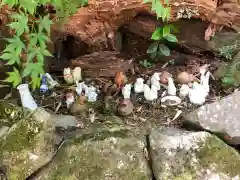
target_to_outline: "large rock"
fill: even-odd
[[[208,131],[215,133],[221,137],[229,143],[233,145],[240,145],[240,120],[239,122],[240,116],[240,92],[236,92],[222,99],[222,100],[209,104],[207,104],[189,113],[184,116],[184,124],[187,125],[194,126],[198,128],[202,128]]]
[[[240,179],[240,156],[236,150],[227,145],[221,140],[216,137],[216,136],[206,132],[195,132],[183,131],[178,129],[172,128],[161,128],[152,130],[150,137],[150,153],[152,158],[152,162],[153,172],[155,176],[156,180],[214,180],[236,180]]]
[[[61,148],[57,155],[49,166],[36,176],[36,180],[54,180],[58,179],[71,180],[137,180],[151,180],[151,174],[146,160],[144,154],[144,149],[146,145],[145,140],[138,139],[133,137],[125,137],[125,133],[118,131],[113,133],[107,131],[90,135],[85,135],[80,138],[69,141]]]
[[[6,179],[13,180],[24,180],[31,174],[46,163],[51,160],[54,154],[55,142],[55,137],[56,137],[54,132],[55,128],[52,123],[48,123],[48,119],[49,119],[51,115],[42,109],[37,109],[37,111],[32,114],[28,114],[28,116],[24,117],[13,125],[0,139],[0,161],[1,173],[4,174]]]

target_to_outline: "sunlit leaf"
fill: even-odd
[[[44,16],[43,18],[39,17],[41,18],[37,21],[39,23],[38,28],[39,28],[39,32],[43,32],[41,31],[45,30],[49,36],[50,34],[50,28],[53,23],[53,22],[54,21],[50,20],[49,15]]]
[[[153,40],[157,40],[157,41],[162,39],[162,28],[158,28],[158,26],[155,31],[153,33],[151,39]]]
[[[171,34],[168,34],[168,35],[164,37],[164,38],[170,42],[178,42],[178,41],[175,35]]]
[[[18,12],[20,13],[15,13],[11,15],[11,17],[14,21],[7,25],[13,29],[15,29],[17,36],[21,36],[24,32],[28,32],[27,33],[29,32],[28,21],[28,16],[27,16],[22,12]]]
[[[166,25],[165,27],[164,25],[163,32],[163,36],[164,38],[170,34],[170,27]]]
[[[21,83],[22,79],[20,74],[18,70],[14,67],[14,71],[13,72],[9,72],[8,74],[8,78],[4,80],[4,82],[8,82],[13,84],[13,87],[15,87]]]

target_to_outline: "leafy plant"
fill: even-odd
[[[60,0],[62,1],[54,0],[3,0],[0,5],[2,9],[3,4],[8,6],[8,7],[13,9],[15,13],[10,16],[11,22],[7,25],[14,34],[11,38],[6,38],[7,43],[8,43],[1,56],[0,57],[2,60],[6,61],[8,65],[12,65],[15,66],[12,72],[8,72],[9,77],[3,81],[10,82],[15,87],[23,81],[23,79],[30,78],[30,82],[33,89],[40,86],[41,77],[40,75],[44,73],[44,61],[45,57],[53,55],[47,50],[47,44],[51,43],[50,38],[50,33],[51,25],[54,23],[49,14],[45,12],[41,14],[38,11],[39,7],[48,7],[49,5],[53,6],[56,11],[56,19],[60,20],[64,19],[73,13],[77,11],[77,8],[81,6],[86,5],[87,0]]]
[[[143,67],[148,68],[153,66],[153,63],[152,62],[147,60],[148,59],[144,59],[146,60],[140,61],[140,63]]]
[[[169,56],[170,54],[170,50],[166,45],[162,43],[162,40],[165,40],[174,43],[178,41],[176,37],[172,32],[176,34],[177,30],[173,25],[169,24],[170,25],[165,25],[163,28],[159,27],[156,28],[152,35],[151,39],[155,41],[156,42],[153,42],[147,50],[147,53],[151,56],[149,57],[153,60],[159,57],[160,56]],[[165,22],[169,21],[171,9],[170,9],[168,0],[163,0],[161,1],[157,0],[153,0],[151,1],[152,5],[152,11],[156,13],[158,19],[161,18],[163,22]],[[144,4],[145,3],[149,2],[149,0],[144,0]]]
[[[220,48],[219,49],[221,57],[222,56],[229,60],[231,60],[232,59],[235,52],[233,51],[237,51],[236,50],[238,46],[237,44],[232,44],[234,45],[224,46]]]

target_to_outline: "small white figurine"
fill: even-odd
[[[79,67],[75,67],[75,68],[72,72],[74,82],[78,81],[76,82],[78,82],[82,80],[81,68]]]
[[[80,83],[77,81],[76,82],[77,86],[75,90],[77,92],[78,96],[81,96],[82,91],[86,92],[85,93],[85,96],[87,96],[88,90],[88,88],[84,81]]]
[[[125,100],[126,99],[130,99],[132,85],[130,84],[126,84],[122,89],[122,94]]]
[[[74,81],[71,69],[69,68],[64,68],[63,74],[64,78],[65,81],[69,84],[73,84],[74,82]]]
[[[88,93],[87,94],[88,98],[88,102],[95,102],[97,100],[97,96],[98,94],[96,92],[96,88],[94,86],[90,86],[89,88],[88,86]]]
[[[144,79],[142,78],[137,78],[135,83],[134,86],[134,92],[137,93],[142,93],[144,89]]]
[[[152,85],[150,90],[150,87],[146,84],[144,84],[144,98],[148,101],[153,101],[157,99],[158,97],[158,91],[156,86]]]
[[[70,92],[66,94],[66,100],[67,108],[70,108],[70,106],[75,100],[74,96],[72,92]]]
[[[150,80],[151,84],[151,86],[156,86],[156,87],[159,92],[160,88],[160,81],[159,83],[160,77],[160,73],[155,72],[152,76]]]
[[[84,81],[80,83],[76,81],[76,84],[77,86],[75,90],[78,96],[80,96],[83,90],[83,85],[84,87],[85,83]]]
[[[168,77],[168,89],[167,87],[168,93],[169,95],[176,96],[176,88],[172,78],[170,77]]]
[[[17,86],[18,91],[19,91],[21,102],[23,107],[29,108],[31,110],[35,110],[39,107],[38,106],[33,97],[31,94],[30,90],[29,89],[29,85],[27,84],[21,84]]]
[[[210,72],[209,71],[205,74],[207,75],[201,74],[200,81],[201,79],[201,84],[204,88],[207,93],[209,93],[210,87],[209,89],[209,84]]]
[[[189,95],[189,99],[192,104],[196,105],[200,105],[204,104],[206,100],[206,96],[208,95],[202,85],[197,83],[198,82],[194,82],[193,85],[192,89],[190,89],[189,93],[188,97]]]
[[[184,84],[183,84],[180,89],[179,92],[179,96],[180,98],[184,98],[189,94],[190,88],[188,85]]]
[[[52,76],[48,73],[44,74],[46,75],[47,81],[48,84],[50,89],[54,88],[55,86],[59,86],[60,84],[55,80],[53,80]]]

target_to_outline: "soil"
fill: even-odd
[[[141,76],[148,80],[154,72],[167,71],[173,75],[175,79],[178,72],[185,71],[193,74],[197,74],[199,70],[199,67],[205,64],[211,64],[210,71],[214,72],[218,65],[222,60],[216,57],[210,52],[203,52],[200,54],[191,53],[182,47],[171,47],[171,55],[168,57],[162,57],[156,60],[151,68],[146,68],[142,66],[140,62],[149,58],[146,51],[151,42],[133,33],[125,31],[122,31],[123,38],[121,54],[127,59],[133,58],[133,64],[136,74],[134,75],[127,73],[128,80],[132,82],[135,78]],[[181,104],[175,107],[163,106],[158,102],[151,103],[144,101],[143,95],[137,96],[133,95],[132,100],[135,106],[134,111],[129,117],[122,117],[127,124],[140,128],[140,129],[157,125],[177,126],[181,126],[181,117],[173,121],[172,120],[178,110],[181,110],[185,113],[192,110],[196,107],[187,102],[189,100],[184,100]],[[62,104],[57,112],[59,114],[70,114],[66,107],[65,100],[65,96],[70,86],[64,83],[62,72],[62,70],[56,72],[50,70],[50,74],[60,82],[61,86],[54,90],[56,96],[50,96],[51,93],[44,95],[40,95],[38,91],[33,92],[33,95],[39,105],[54,112],[61,101]],[[66,67],[70,62],[70,58],[76,58],[78,50],[73,48],[76,48],[74,38],[67,38],[64,42],[64,47],[61,47],[64,52],[63,54],[68,54],[62,59],[52,59],[47,65],[47,66],[51,63],[56,62]],[[210,78],[211,90],[206,103],[209,103],[216,100],[220,96],[224,96],[232,92],[233,89],[227,91],[221,87],[221,83]],[[112,77],[95,78],[91,77],[84,80],[88,83],[97,85],[100,89],[103,88],[106,82],[113,81]],[[103,112],[102,104],[104,97],[103,93],[101,93],[98,102],[94,103],[93,108],[96,114],[96,117]],[[121,99],[121,92],[118,95],[114,97],[112,110],[108,113],[115,114],[118,103]],[[88,125],[89,121],[84,117],[79,116],[79,119]],[[16,90],[12,90],[14,93],[12,98],[20,99],[17,92],[16,94]],[[9,88],[1,93],[2,99],[10,90]],[[163,88],[159,91],[159,97],[166,90]],[[175,60],[173,64],[165,64],[173,60]],[[5,66],[1,72],[8,71]],[[4,78],[2,72],[0,78]],[[86,55],[89,52],[85,52]]]

